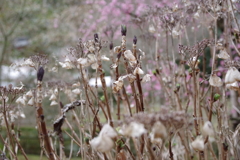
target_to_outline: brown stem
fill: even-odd
[[[48,133],[44,119],[44,115],[42,105],[42,82],[40,81],[38,81],[37,88],[37,110],[36,108],[38,120],[38,128],[40,132],[40,133],[43,137],[44,143],[45,148],[47,153],[46,153],[50,160],[55,160],[54,155],[54,151],[51,145],[50,140],[48,134]]]

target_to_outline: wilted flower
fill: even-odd
[[[20,96],[16,101],[16,103],[20,104],[25,105],[25,98],[24,100],[23,96]]]
[[[89,64],[87,58],[80,58],[77,60],[78,64],[81,64],[83,66],[87,66]]]
[[[54,94],[53,93],[49,99],[50,101],[58,99],[57,98],[55,94]]]
[[[82,91],[78,88],[75,89],[71,91],[75,94],[80,94],[81,92]]]
[[[136,67],[133,73],[134,75],[139,74],[144,74],[144,72],[140,67]]]
[[[225,60],[230,58],[230,57],[226,50],[224,49],[222,50],[220,50],[220,52],[217,56],[219,57],[217,58],[225,59]]]
[[[195,150],[199,151],[203,151],[204,149],[204,141],[202,137],[200,136],[198,136],[191,144],[192,148]]]
[[[78,83],[75,83],[71,86],[74,87],[79,87],[80,86],[80,82],[76,82]]]
[[[101,60],[107,61],[111,60],[109,58],[104,55],[102,55],[101,58]]]
[[[143,77],[142,82],[147,82],[151,80],[151,75],[149,74],[147,74]]]
[[[225,78],[225,83],[227,84],[232,83],[236,81],[240,81],[240,74],[238,70],[234,67],[230,67],[227,72]]]
[[[222,83],[220,76],[219,78],[216,74],[212,74],[210,77],[209,82],[210,85],[216,87],[220,87],[223,85],[223,81]]]
[[[28,102],[27,104],[30,106],[33,106],[34,104],[34,97],[32,97]]]
[[[235,82],[227,84],[226,83],[226,88],[233,90],[238,91],[239,87],[238,82],[236,80]]]
[[[130,66],[131,64],[132,66],[137,63],[136,58],[133,54],[131,50],[126,50],[124,53],[125,58],[130,62]]]
[[[131,122],[130,124],[126,126],[124,125],[119,131],[119,133],[125,136],[136,137],[138,137],[147,132],[146,129],[145,129],[143,124],[136,122]]]
[[[114,53],[119,53],[121,50],[121,46],[118,46],[114,47]]]
[[[167,136],[167,131],[165,126],[159,121],[155,122],[152,128],[152,131],[150,135],[151,141],[153,143],[161,143]]]
[[[117,92],[122,88],[123,84],[123,80],[120,79],[120,80],[113,82],[113,87],[112,85],[113,92],[117,93],[115,92]]]
[[[205,136],[214,136],[214,130],[211,122],[210,121],[206,121],[203,126],[202,129],[202,134]]]
[[[151,26],[150,24],[148,29],[150,33],[155,33],[156,31],[154,26],[153,25],[152,23]]]
[[[26,94],[27,97],[33,97],[33,94],[31,90],[29,90]]]
[[[108,124],[105,124],[97,137],[94,138],[89,142],[92,148],[97,151],[100,152],[106,152],[110,150],[114,147],[114,141],[111,139],[114,138],[117,136],[117,132]]]
[[[58,105],[58,104],[55,100],[51,102],[50,106]]]

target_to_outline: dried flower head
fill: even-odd
[[[210,85],[216,87],[220,87],[223,85],[223,81],[222,83],[220,76],[219,78],[216,74],[212,74],[210,77],[209,82]]]

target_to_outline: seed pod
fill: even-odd
[[[40,67],[38,70],[37,75],[37,79],[38,81],[42,81],[44,75],[44,71],[43,67]]]
[[[121,25],[121,30],[122,36],[126,36],[127,30],[126,26],[125,25]]]

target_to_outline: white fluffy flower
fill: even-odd
[[[219,78],[216,74],[214,74],[210,76],[209,83],[211,86],[217,87],[221,87],[223,85],[223,81],[222,83],[220,76]]]
[[[202,134],[205,136],[214,136],[214,130],[211,122],[210,121],[206,121],[203,126],[202,129]]]
[[[192,148],[195,150],[199,151],[203,151],[204,149],[204,139],[203,141],[202,137],[198,136],[191,144]]]
[[[119,131],[119,133],[125,136],[136,137],[138,137],[147,132],[146,129],[145,129],[143,124],[136,122],[131,122],[130,124],[126,126],[124,125]]]
[[[232,83],[236,81],[240,81],[240,72],[234,67],[230,67],[227,72],[225,78],[225,83],[227,84]]]

